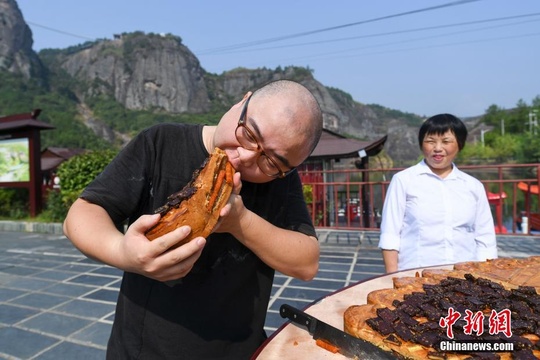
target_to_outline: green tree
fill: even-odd
[[[501,134],[501,121],[504,120],[506,121],[507,115],[506,111],[496,105],[491,105],[486,111],[486,112],[481,121],[487,125],[493,126],[495,131]]]
[[[491,141],[489,145],[493,150],[493,154],[499,163],[502,162],[510,162],[509,159],[517,159],[519,156],[521,148],[519,135],[508,134],[504,136],[497,136]]]
[[[540,136],[528,133],[523,136],[523,141],[521,142],[522,148],[522,157],[520,158],[520,162],[525,163],[540,163]]]
[[[514,115],[512,118],[512,125],[513,123],[512,133],[522,133],[528,130],[527,122],[530,109],[526,102],[520,99],[516,105],[516,107],[512,113]]]
[[[534,99],[533,97],[532,103],[532,107],[538,110],[540,110],[540,95],[537,95]]]
[[[78,155],[73,157],[59,166],[57,174],[60,179],[60,187],[61,201],[67,210],[78,197],[84,189],[95,177],[99,175],[112,160],[117,153],[112,150],[99,150]]]
[[[486,163],[490,159],[494,158],[494,153],[493,149],[489,146],[484,146],[479,142],[475,143],[467,144],[459,153],[457,159],[457,163],[462,164],[471,164]]]

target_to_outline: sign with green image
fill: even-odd
[[[0,141],[0,182],[28,182],[30,178],[29,149],[29,141],[26,137],[21,139],[12,139]]]

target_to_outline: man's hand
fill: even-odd
[[[101,207],[82,199],[77,199],[71,207],[64,223],[64,233],[81,252],[91,258],[122,270],[140,274],[159,281],[166,281],[178,279],[187,275],[200,255],[206,243],[205,239],[201,237],[194,239],[190,242],[177,248],[173,248],[190,233],[190,228],[186,226],[177,229],[152,241],[148,240],[145,235],[146,231],[157,223],[161,215],[143,215],[129,227],[125,235],[119,231],[106,211]]]
[[[134,272],[159,281],[166,281],[178,279],[187,275],[192,268],[195,262],[200,256],[206,242],[205,238],[199,237],[177,248],[172,247],[188,236],[191,230],[189,226],[183,226],[150,242],[144,235],[147,230],[156,224],[160,217],[158,213],[156,215],[143,215],[129,227],[123,239],[119,244],[119,253],[124,256],[125,271]]]
[[[213,232],[223,233],[227,232],[234,235],[239,231],[241,231],[240,225],[242,217],[248,216],[251,212],[246,208],[240,195],[239,195],[242,187],[241,176],[239,172],[234,173],[233,181],[234,187],[227,204],[222,209],[220,213],[220,219],[214,228]]]

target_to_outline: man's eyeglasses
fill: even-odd
[[[257,164],[261,171],[266,175],[270,177],[281,178],[285,177],[289,173],[294,170],[294,168],[285,172],[281,170],[278,164],[262,150],[252,130],[246,126],[246,120],[247,110],[251,95],[246,101],[242,110],[235,133],[237,141],[244,149],[252,151],[258,151]]]

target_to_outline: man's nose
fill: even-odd
[[[259,154],[259,150],[249,150],[242,147],[240,147],[236,150],[238,151],[239,158],[241,162],[244,166],[248,167],[256,163]]]

